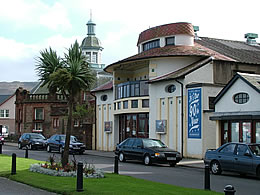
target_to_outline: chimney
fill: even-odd
[[[194,39],[197,40],[199,40],[200,39],[197,34],[197,33],[199,30],[199,26],[193,26],[194,33],[195,35]]]
[[[258,34],[252,33],[248,33],[246,34],[245,35],[246,40],[247,38],[246,42],[247,44],[252,45],[258,45],[258,44],[255,39],[258,38]]]

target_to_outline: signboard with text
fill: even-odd
[[[188,138],[199,139],[201,139],[201,113],[202,109],[201,100],[201,88],[195,88],[193,89],[188,89]]]

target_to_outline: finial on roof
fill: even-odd
[[[92,9],[90,9],[90,21],[92,21]]]

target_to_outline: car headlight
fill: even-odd
[[[164,153],[155,153],[155,157],[164,157],[165,156]]]
[[[72,146],[74,145],[69,145],[70,148],[74,147]]]

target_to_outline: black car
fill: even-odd
[[[247,174],[252,174],[257,176],[260,177],[260,144],[250,143],[227,143],[216,149],[208,149],[205,154],[204,163],[210,166],[211,172],[214,174],[221,174],[222,171],[230,171],[239,173],[244,175]]]
[[[157,139],[139,138],[128,138],[116,146],[115,154],[119,156],[119,158],[120,162],[124,162],[128,159],[142,160],[145,165],[149,165],[153,163],[169,163],[171,167],[172,166],[175,166],[178,162],[182,160],[182,157],[180,153],[169,148],[161,141]]]
[[[56,134],[52,136],[47,140],[47,150],[48,152],[57,151],[61,153],[62,153],[63,149],[64,151],[66,135],[60,135]],[[70,139],[69,152],[74,153],[76,153],[83,154],[86,148],[84,144],[78,141],[78,140],[75,136],[71,136]]]
[[[24,147],[27,147],[29,149],[44,149],[46,148],[46,144],[47,140],[42,134],[34,133],[24,133],[19,139],[18,144],[18,148],[21,149]]]

